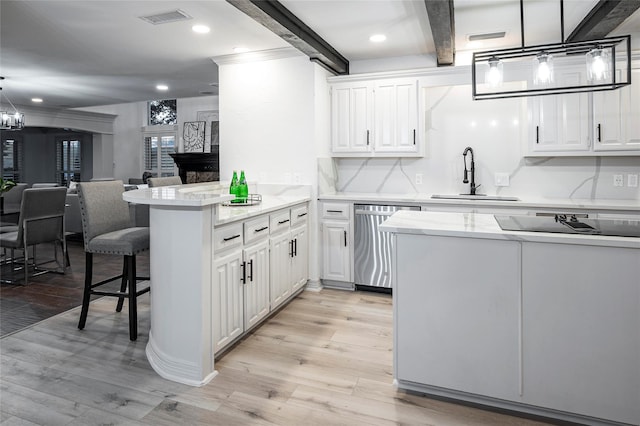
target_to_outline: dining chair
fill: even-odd
[[[147,181],[149,187],[157,187],[173,185],[181,185],[183,180],[178,176],[170,176],[166,177],[160,177],[148,178]]]
[[[132,227],[128,203],[121,198],[124,191],[123,181],[82,182],[78,184],[78,193],[82,222],[84,247],[86,260],[85,279],[81,312],[78,328],[82,330],[86,323],[91,295],[109,296],[118,298],[116,311],[121,312],[125,297],[128,301],[130,340],[135,341],[137,337],[137,297],[149,291],[150,285],[137,291],[137,281],[147,281],[150,277],[138,277],[136,273],[136,255],[149,249],[149,227]],[[93,284],[93,255],[97,253],[111,255],[123,256],[123,267],[120,274]],[[120,291],[99,290],[96,288],[121,278]]]
[[[3,282],[15,283],[19,280],[13,278],[13,273],[17,270],[15,266],[16,260],[14,251],[19,250],[23,251],[22,267],[24,274],[23,285],[28,284],[29,270],[33,266],[33,276],[48,272],[58,272],[65,273],[67,264],[67,252],[65,236],[64,223],[66,188],[62,187],[56,188],[45,188],[25,189],[22,195],[18,224],[14,228],[4,229],[9,231],[0,233],[0,247],[11,250],[11,269],[12,275],[11,279],[2,278]],[[55,249],[54,260],[38,264],[35,255],[35,247],[39,244],[53,242]],[[57,255],[57,243],[61,245],[65,260],[61,265]],[[58,264],[58,269],[51,269],[41,268],[42,265],[54,261]],[[29,264],[29,247],[33,247],[33,258]]]

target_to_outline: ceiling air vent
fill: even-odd
[[[469,35],[468,38],[469,41],[475,41],[492,39],[501,38],[505,37],[506,32],[502,31],[500,32],[487,33],[481,34],[477,34]]]
[[[183,11],[178,9],[177,10],[156,14],[155,15],[141,16],[140,19],[155,25],[179,21],[192,19],[193,18]]]

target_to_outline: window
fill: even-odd
[[[2,177],[5,179],[9,179],[15,182],[20,182],[21,178],[22,160],[23,155],[22,150],[22,140],[18,138],[7,138],[2,139]]]
[[[148,125],[173,125],[177,124],[177,102],[174,98],[173,100],[166,100],[148,101]]]
[[[81,141],[75,138],[56,139],[56,145],[57,183],[64,186],[68,186],[68,182],[72,181],[79,182],[81,179]]]
[[[144,168],[146,172],[150,172],[155,177],[175,176],[175,164],[172,157],[168,154],[175,152],[176,132],[145,132],[144,137],[144,151],[143,155],[144,159]]]

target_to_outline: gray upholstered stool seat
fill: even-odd
[[[91,295],[113,296],[118,298],[116,311],[121,312],[125,297],[128,301],[130,341],[137,340],[137,296],[149,292],[150,286],[137,291],[137,281],[149,280],[149,277],[138,277],[136,273],[136,255],[149,249],[149,227],[132,227],[128,203],[123,200],[122,195],[125,189],[122,181],[102,181],[100,182],[88,182],[78,184],[78,195],[81,213],[86,261],[85,282],[82,307],[78,326],[79,330],[85,327]],[[123,256],[123,273],[96,283],[92,283],[93,253],[107,254]],[[120,291],[102,291],[95,288],[121,278]]]
[[[183,180],[178,176],[169,176],[165,177],[148,178],[147,181],[149,187],[157,187],[175,185],[181,185]]]
[[[0,225],[0,233],[6,233],[15,232],[17,235],[18,227],[17,225]]]
[[[91,239],[88,243],[88,247],[91,252],[96,253],[122,255],[134,255],[140,253],[149,249],[149,240],[150,236],[148,227],[131,227],[102,234]]]

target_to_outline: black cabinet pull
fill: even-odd
[[[341,210],[327,210],[328,213],[343,213],[343,211]]]
[[[370,132],[368,129],[366,132],[366,142],[368,146],[370,144],[369,139]]]
[[[296,237],[293,241],[293,248],[294,246],[293,252],[294,256],[298,257],[297,256],[297,239]]]
[[[416,129],[413,129],[413,144],[416,145]]]
[[[249,275],[248,277],[251,282],[253,282],[253,260],[252,258],[249,262],[249,266],[250,270]]]
[[[600,122],[597,126],[597,141],[600,142],[601,142],[601,126]]]
[[[344,234],[344,245],[346,248],[347,244],[347,232],[345,229]]]
[[[536,126],[536,144],[540,143],[539,142],[539,126]]]
[[[240,237],[240,234],[232,236],[231,237],[223,238],[223,241],[229,241],[237,238]]]
[[[299,218],[307,215],[306,211],[305,213],[298,214],[297,217]]]
[[[294,257],[293,240],[290,240],[289,243],[289,255],[290,257]]]
[[[269,228],[267,227],[269,226],[267,226],[254,230],[254,233],[262,232],[263,231]]]
[[[278,221],[278,224],[283,224],[289,222],[289,219],[285,219],[287,220]]]
[[[246,263],[244,260],[241,265],[242,269],[242,273],[241,282],[242,284],[246,284]]]

